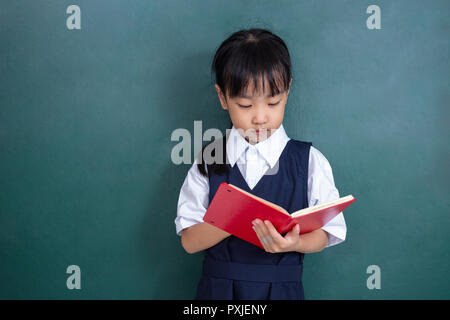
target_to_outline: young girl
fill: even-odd
[[[269,221],[253,220],[253,227],[264,248],[258,247],[204,222],[203,217],[220,183],[227,182],[255,195],[277,204],[290,212],[339,198],[329,162],[311,143],[288,138],[282,124],[285,108],[292,80],[290,56],[284,41],[267,30],[253,29],[236,32],[224,41],[218,49],[213,60],[212,69],[216,76],[216,89],[222,108],[228,111],[231,121],[231,131],[221,139],[215,140],[223,145],[223,160],[216,163],[205,162],[202,151],[190,169],[180,191],[175,222],[177,234],[181,236],[182,246],[189,254],[205,250],[202,276],[198,285],[196,299],[304,299],[302,280],[303,257],[305,253],[316,252],[345,240],[346,226],[342,212],[322,228],[299,236],[301,226],[297,225],[284,236],[278,233]]]

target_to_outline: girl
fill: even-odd
[[[346,227],[342,212],[322,228],[299,236],[300,226],[296,226],[284,236],[278,233],[269,221],[253,220],[253,227],[264,248],[258,247],[204,222],[203,217],[220,183],[227,182],[255,195],[277,204],[290,212],[339,198],[329,163],[322,153],[313,147],[311,143],[288,138],[282,124],[285,108],[292,80],[290,55],[284,41],[270,31],[259,29],[252,29],[235,32],[220,45],[213,59],[212,70],[216,76],[215,86],[222,108],[228,111],[231,121],[231,131],[222,138],[213,142],[223,145],[223,161],[211,163],[203,158],[203,149],[192,165],[181,188],[175,222],[177,234],[181,236],[182,246],[189,254],[205,250],[202,276],[198,285],[196,299],[304,299],[302,280],[303,257],[305,253],[316,252],[345,240]]]

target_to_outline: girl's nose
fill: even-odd
[[[266,123],[268,119],[267,120],[267,115],[265,111],[261,108],[256,108],[255,112],[253,116],[253,123],[256,124],[262,124]]]

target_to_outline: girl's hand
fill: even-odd
[[[300,226],[297,224],[284,237],[277,231],[270,221],[266,220],[263,223],[260,219],[256,219],[252,221],[253,227],[258,237],[266,252],[275,253],[286,252],[291,251],[295,251],[299,252],[301,243],[300,238]]]

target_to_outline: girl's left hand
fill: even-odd
[[[275,228],[270,221],[266,220],[264,222],[259,219],[254,219],[256,220],[252,221],[253,227],[258,237],[266,252],[275,253],[285,252],[292,251],[299,251],[300,245],[300,227],[298,224],[290,231],[283,237]]]

